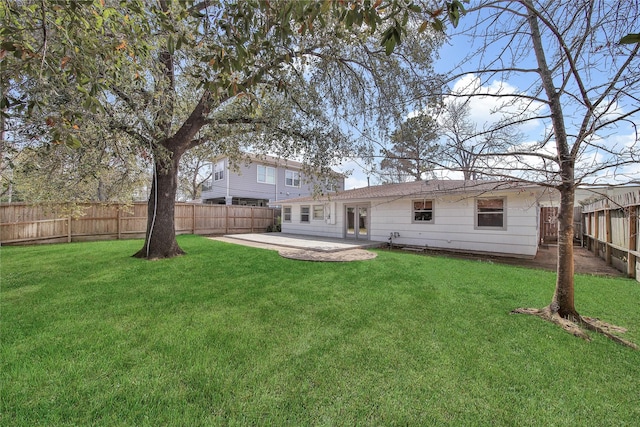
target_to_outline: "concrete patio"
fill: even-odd
[[[280,255],[286,258],[310,261],[350,261],[365,260],[374,258],[378,255],[367,248],[386,247],[386,243],[343,239],[336,239],[313,236],[297,235],[282,233],[255,233],[251,234],[235,234],[212,238],[224,242],[278,251]],[[513,258],[478,254],[455,253],[444,251],[428,251],[423,253],[514,265],[551,270],[555,270],[557,259],[557,247],[553,245],[546,245],[539,248],[536,257],[532,259]],[[575,246],[574,251],[575,273],[624,277],[624,274],[583,248]]]
[[[337,252],[356,249],[363,249],[384,246],[380,242],[362,241],[343,239],[335,239],[322,237],[298,235],[282,233],[254,233],[250,234],[236,234],[222,236],[233,241],[241,240],[242,241],[274,246],[323,252]]]

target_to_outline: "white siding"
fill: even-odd
[[[538,238],[537,204],[533,195],[502,192],[493,196],[506,198],[506,229],[479,229],[474,226],[475,198],[471,196],[467,197],[459,195],[434,198],[433,223],[412,223],[412,198],[372,200],[369,214],[370,241],[388,242],[390,233],[396,232],[401,235],[392,239],[398,244],[437,249],[482,252],[531,257],[536,255]],[[329,224],[325,221],[313,221],[304,224],[300,223],[299,205],[293,204],[293,221],[282,225],[282,232],[344,238],[344,202],[335,203],[337,213],[335,225]],[[492,196],[484,193],[483,197]]]
[[[332,224],[336,207],[341,208],[340,204],[332,203],[309,202],[309,203],[296,204],[292,205],[292,218],[291,222],[282,222],[282,232],[296,234],[300,234],[314,236],[319,236],[335,238],[344,238],[343,229],[344,225],[343,215],[338,214],[335,218],[335,223]],[[301,216],[300,211],[301,206],[308,206],[312,207],[315,204],[325,204],[325,220],[315,220],[311,218],[309,223],[303,223],[299,220]]]

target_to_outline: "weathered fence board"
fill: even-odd
[[[71,215],[61,206],[42,206],[19,203],[0,204],[0,244],[20,244],[136,238],[144,237],[147,224],[147,203],[119,204],[111,204],[89,203],[76,206]],[[210,235],[217,234],[263,232],[275,222],[274,208],[254,207],[176,203],[175,214],[175,228],[177,234],[193,234]]]
[[[629,277],[634,277],[640,282],[640,239],[638,235],[640,228],[640,191],[634,191],[598,201],[583,207],[583,215],[585,227],[584,233],[587,248],[600,257],[604,259],[611,265],[626,272]]]

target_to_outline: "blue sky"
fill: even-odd
[[[376,176],[370,176],[368,182],[365,161],[359,159],[344,162],[340,168],[335,168],[341,171],[353,172],[346,180],[345,187],[347,189],[366,187],[369,181],[372,186],[378,183]],[[459,50],[455,45],[450,43],[443,47],[440,58],[434,63],[434,68],[437,73],[449,73],[454,66],[464,57],[464,53]]]
[[[462,37],[451,36],[453,32],[459,32],[450,27],[448,32],[450,36],[449,40],[444,44],[440,51],[440,56],[434,63],[434,69],[436,73],[445,74],[450,74],[462,60],[468,52],[469,45],[466,40],[462,40]],[[352,172],[350,176],[346,179],[345,188],[348,189],[366,187],[369,181],[372,186],[378,182],[376,176],[370,176],[368,182],[365,162],[360,159],[355,159],[344,163],[338,170],[343,171]],[[482,117],[475,115],[474,120],[483,121]],[[454,173],[452,177],[456,177]]]

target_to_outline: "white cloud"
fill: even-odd
[[[365,162],[356,160],[349,160],[345,161],[340,165],[334,168],[338,172],[347,174],[348,175],[345,179],[345,190],[357,188],[366,187],[368,183],[367,179],[367,175],[362,165]]]
[[[470,109],[470,115],[469,119],[476,123],[480,128],[487,127],[497,123],[506,117],[517,117],[521,119],[538,115],[545,109],[545,105],[537,101],[532,101],[520,95],[524,94],[515,86],[505,81],[495,80],[483,85],[479,77],[473,74],[467,74],[455,82],[451,90],[451,95],[444,97],[444,102],[468,102]],[[544,125],[541,119],[523,121],[519,126],[522,131],[527,133],[539,131]]]
[[[368,184],[367,178],[362,171],[357,171],[352,175],[345,179],[345,190],[366,187]]]

